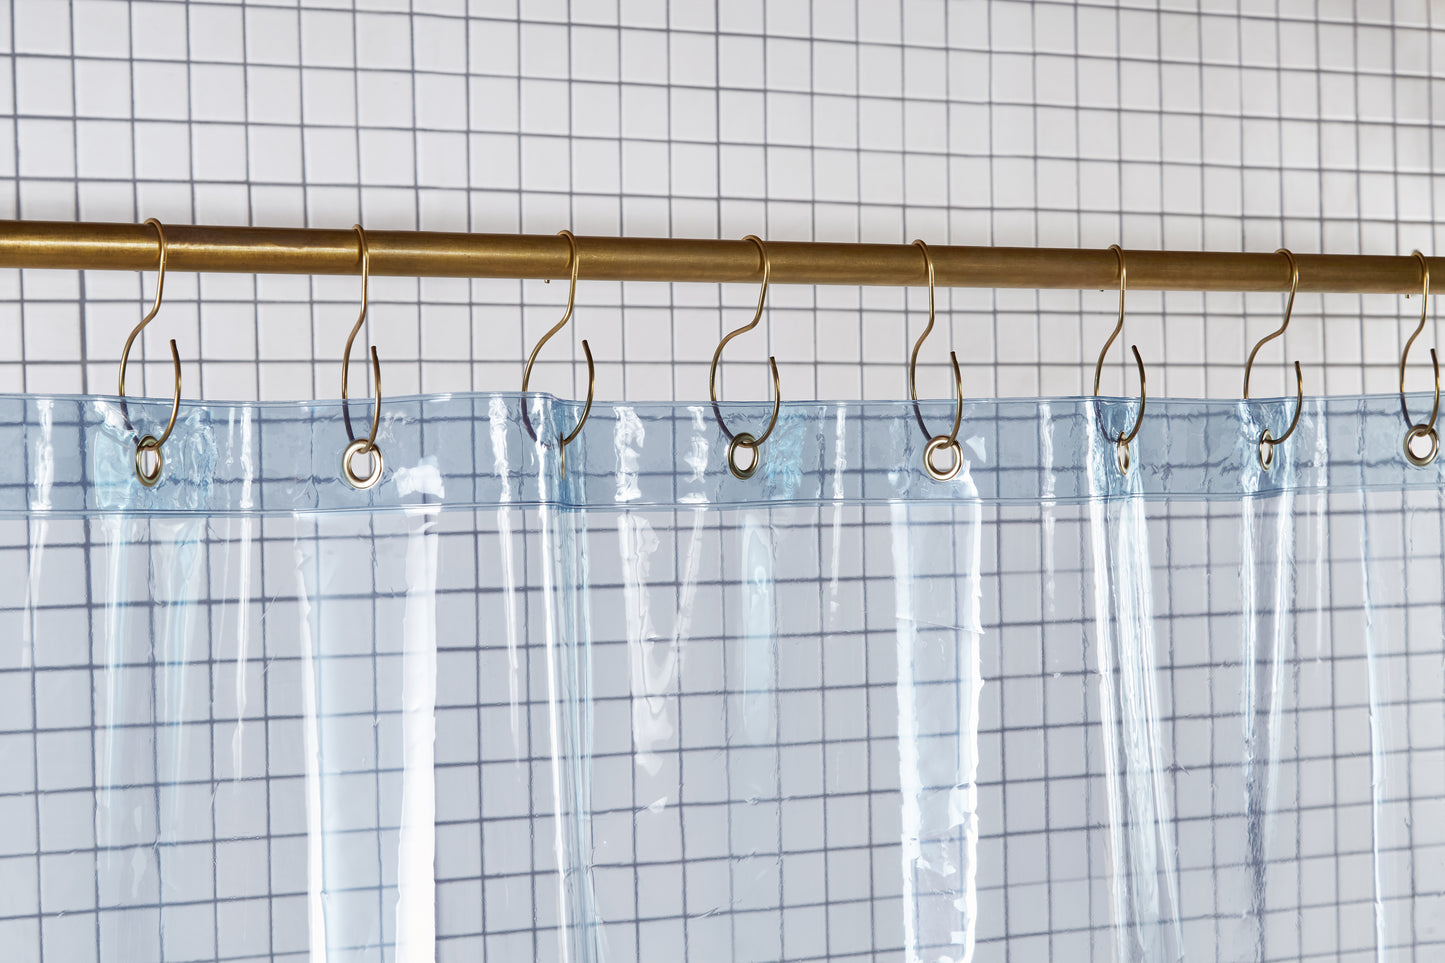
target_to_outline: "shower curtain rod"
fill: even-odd
[[[570,277],[568,240],[558,235],[462,233],[367,230],[371,276],[562,279]],[[169,270],[184,272],[353,275],[359,273],[357,237],[352,229],[310,229],[166,224]],[[745,240],[580,236],[576,238],[581,280],[698,282],[757,282],[762,276],[757,247]],[[938,287],[1104,289],[1118,284],[1118,264],[1111,250],[930,245]],[[0,220],[0,267],[147,271],[156,269],[159,246],[155,229],[147,224]],[[836,243],[776,241],[768,243],[772,283],[925,286],[928,281],[919,248],[908,244]],[[1291,269],[1280,254],[1127,250],[1129,290],[1288,291]],[[1408,294],[1421,289],[1420,262],[1408,256],[1298,254],[1299,291]],[[1445,258],[1428,258],[1431,272],[1445,277]]]

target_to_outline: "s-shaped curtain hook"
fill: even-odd
[[[348,383],[349,361],[353,343],[367,315],[369,278],[369,249],[363,228],[357,223],[354,228],[358,238],[362,284],[359,314],[347,339],[342,359],[341,369],[343,413],[350,444],[345,448],[342,459],[343,476],[352,487],[361,490],[370,489],[380,480],[384,465],[382,453],[375,441],[379,425],[379,415],[382,399],[380,364],[375,345],[371,347],[370,352],[375,385],[372,423],[369,436],[363,440],[355,437],[349,413]],[[370,455],[370,472],[364,476],[357,473],[353,466],[354,458],[363,452]]]
[[[136,438],[135,469],[138,478],[145,487],[152,487],[159,481],[164,463],[162,447],[170,436],[177,420],[181,389],[182,374],[176,342],[172,338],[169,343],[173,361],[174,379],[172,408],[167,425],[159,438],[147,434]],[[162,302],[168,252],[168,246],[163,227],[157,219],[151,218],[145,222],[155,228],[159,242],[158,275],[154,304],[151,309],[131,332],[125,343],[120,360],[118,390],[126,423],[130,427],[125,401],[125,377],[129,353],[137,337],[158,313]]]
[[[1139,408],[1133,425],[1127,434],[1121,430],[1116,441],[1116,462],[1121,472],[1127,474],[1131,464],[1129,445],[1139,432],[1144,414],[1147,398],[1145,380],[1145,368],[1136,345],[1131,345],[1140,377],[1140,397]],[[1127,276],[1124,255],[1120,246],[1116,244],[1109,247],[1118,261],[1119,291],[1118,318],[1115,328],[1103,346],[1096,364],[1094,383],[1094,396],[1099,397],[1102,365],[1110,347],[1122,331],[1125,314],[1125,299],[1127,288]]]
[[[1430,293],[1430,277],[1428,261],[1420,251],[1416,250],[1412,254],[1421,263],[1422,283],[1422,298],[1419,324],[1405,344],[1400,363],[1400,393],[1402,410],[1407,427],[1404,442],[1404,452],[1410,464],[1420,467],[1430,464],[1436,457],[1439,451],[1439,438],[1435,426],[1440,400],[1440,369],[1436,349],[1431,347],[1431,355],[1434,372],[1434,399],[1429,421],[1418,424],[1413,424],[1405,398],[1405,376],[1406,364],[1411,347],[1424,328],[1427,318]],[[1429,440],[1428,450],[1423,454],[1417,454],[1413,447],[1415,440],[1424,438]]]
[[[580,263],[575,236],[569,229],[557,232],[566,238],[569,246],[570,283],[567,304],[563,317],[543,335],[531,351],[525,366],[521,389],[522,393],[527,393],[531,370],[542,347],[567,324],[573,314]],[[578,422],[571,432],[565,435],[558,434],[560,475],[566,476],[566,448],[581,432],[590,414],[595,390],[595,366],[588,341],[584,338],[581,343],[586,359],[589,380],[585,405]],[[537,436],[530,421],[525,402],[522,408],[524,425],[531,438],[536,442]]]
[[[1249,385],[1252,368],[1257,353],[1264,344],[1283,335],[1289,326],[1299,281],[1299,274],[1296,259],[1288,249],[1281,248],[1275,252],[1287,258],[1291,274],[1290,288],[1285,309],[1283,322],[1279,328],[1256,343],[1248,356],[1244,376],[1243,398],[1249,400]],[[1302,409],[1303,396],[1302,375],[1300,364],[1297,359],[1294,363],[1297,386],[1297,401],[1295,411],[1287,429],[1280,437],[1274,438],[1268,428],[1263,429],[1257,444],[1257,455],[1262,468],[1268,472],[1274,462],[1275,448],[1285,442],[1297,427]]]
[[[771,264],[764,242],[754,234],[744,238],[757,246],[762,262],[762,282],[754,317],[751,322],[728,333],[719,342],[712,359],[709,376],[709,387],[713,410],[719,426],[730,442],[727,451],[727,460],[730,471],[739,479],[747,479],[755,473],[761,462],[761,447],[776,426],[780,409],[780,382],[775,357],[769,356],[774,392],[773,410],[767,428],[758,437],[746,432],[740,432],[735,435],[728,429],[721,415],[716,384],[716,376],[722,351],[729,341],[741,334],[753,330],[760,322],[764,308],[769,283]],[[740,449],[746,449],[752,453],[751,463],[746,466],[739,465],[737,456]]]
[[[955,416],[951,432],[946,435],[931,436],[922,416],[918,397],[916,375],[917,360],[922,345],[935,326],[935,270],[927,244],[920,238],[913,242],[922,251],[926,266],[929,310],[927,326],[915,343],[911,354],[909,368],[909,384],[916,420],[927,441],[924,451],[924,467],[931,478],[941,481],[951,480],[958,474],[963,461],[957,435],[960,428],[963,406],[963,394],[960,368],[955,351],[950,351],[956,393]],[[952,464],[946,468],[939,468],[934,461],[935,454],[945,449],[952,453]]]

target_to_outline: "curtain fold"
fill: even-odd
[[[378,487],[357,492],[339,474],[347,433],[339,403],[184,405],[155,489],[134,480],[132,425],[165,419],[165,404],[94,397],[0,398],[0,574],[0,936],[14,961],[475,960],[1079,959],[1096,961],[1438,959],[1445,939],[1445,468],[1405,462],[1397,398],[1316,398],[1266,470],[1256,442],[1294,403],[1152,400],[1123,473],[1115,440],[1138,412],[1129,398],[966,402],[956,478],[930,479],[910,403],[787,404],[750,480],[726,470],[726,438],[706,404],[597,404],[562,465],[555,439],[581,415],[577,404],[509,394],[387,398],[378,435],[388,469]],[[727,424],[762,423],[767,406],[726,405]],[[923,405],[928,424],[946,422],[951,404]]]

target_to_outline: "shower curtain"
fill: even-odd
[[[578,404],[498,393],[385,399],[377,439],[388,466],[377,487],[358,492],[340,477],[347,432],[340,404],[184,404],[156,488],[136,481],[132,424],[164,424],[170,404],[86,397],[0,399],[0,842],[0,942],[10,963],[199,961],[710,960],[1435,960],[1445,953],[1445,674],[1442,467],[1405,462],[1398,398],[1316,398],[1267,472],[1255,454],[1262,428],[1287,423],[1293,402],[1151,401],[1123,474],[1113,440],[1138,412],[1133,399],[980,400],[963,406],[960,473],[941,483],[922,470],[923,439],[908,403],[787,403],[752,479],[733,478],[711,405],[598,403],[562,465],[554,438],[577,422]],[[766,423],[767,406],[722,405],[732,430]],[[929,424],[948,424],[952,403],[922,407]]]

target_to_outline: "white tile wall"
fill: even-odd
[[[765,238],[1148,248],[1403,253],[1435,250],[1436,122],[1445,112],[1433,59],[1445,37],[1427,0],[1189,0],[1072,4],[1015,0],[728,0],[410,0],[192,0],[10,0],[0,11],[0,216],[35,218],[388,228]],[[179,340],[191,397],[273,399],[337,395],[339,353],[357,292],[355,279],[174,275],[164,310],[143,338],[143,385],[157,393],[169,385],[166,339]],[[516,388],[525,351],[557,316],[566,290],[533,282],[377,279],[370,327],[392,392]],[[717,337],[746,320],[755,292],[737,286],[585,283],[574,329],[546,351],[537,385],[570,394],[583,387],[578,340],[592,341],[601,397],[698,399]],[[728,357],[727,397],[765,391],[764,357],[777,354],[786,397],[893,397],[904,391],[907,347],[924,323],[922,290],[774,287],[768,322]],[[970,395],[1067,394],[1088,389],[1093,358],[1113,322],[1111,293],[956,290],[939,299],[951,323],[925,351],[924,393],[947,393],[947,348],[959,349]],[[0,272],[0,391],[111,392],[121,341],[145,307],[133,274]],[[1150,364],[1151,388],[1176,395],[1237,396],[1248,346],[1278,325],[1279,295],[1135,294],[1126,331]],[[1286,386],[1286,358],[1301,358],[1308,392],[1393,391],[1399,348],[1415,306],[1396,297],[1300,296],[1285,346],[1264,351],[1255,391]],[[1116,350],[1105,387],[1120,389],[1125,352]],[[1411,388],[1429,384],[1424,363],[1411,365]]]

